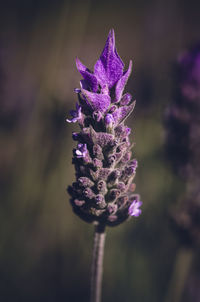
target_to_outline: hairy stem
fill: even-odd
[[[105,234],[105,226],[103,225],[98,224],[95,228],[94,238],[93,255],[92,263],[91,278],[91,293],[90,302],[100,302],[101,300],[102,277],[103,269],[103,258],[104,254]]]

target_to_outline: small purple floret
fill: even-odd
[[[137,217],[141,214],[142,210],[138,208],[142,205],[142,202],[137,200],[136,198],[135,201],[134,199],[130,206],[128,212],[130,216],[134,216]]]
[[[76,151],[75,151],[77,159],[78,158],[84,158],[87,154],[88,150],[87,149],[87,145],[85,144],[80,144],[82,143],[78,144]]]
[[[79,88],[74,88],[74,92],[77,93],[77,94],[81,92],[81,89]]]
[[[73,140],[76,140],[74,141],[78,140],[78,138],[79,134],[77,132],[73,132],[72,135]]]
[[[70,113],[72,117],[71,121],[70,119],[66,119],[66,121],[70,123],[74,123],[80,120],[81,120],[82,116],[81,110],[81,106],[78,105],[78,103],[76,103],[76,110],[71,110]]]
[[[126,130],[126,134],[129,135],[130,135],[131,131],[131,128],[127,127]]]

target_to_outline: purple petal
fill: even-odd
[[[70,110],[70,114],[73,118],[76,117],[77,117],[77,111],[75,110]]]
[[[141,209],[138,208],[142,205],[142,202],[140,201],[134,200],[131,204],[128,210],[129,215],[132,216],[138,217],[141,213],[142,212]]]
[[[104,87],[107,83],[108,85],[109,80],[108,80],[106,72],[102,63],[100,59],[98,59],[94,67],[94,73],[97,78],[98,82],[100,83],[101,87]]]
[[[135,102],[136,104],[135,100],[131,105],[127,106],[120,107],[112,113],[115,123],[116,124],[120,123],[126,118],[130,115],[133,110],[135,106]]]
[[[78,158],[79,156],[82,157],[82,152],[80,150],[76,150],[76,154]]]
[[[138,201],[137,204],[138,204],[138,208],[143,204],[142,201]]]
[[[81,107],[77,102],[76,105],[76,112],[77,116],[80,116],[81,112]]]
[[[74,123],[78,120],[75,118],[71,119],[70,121],[70,119],[66,119],[67,122],[70,123]]]
[[[132,61],[130,60],[129,66],[127,71],[124,74],[119,80],[116,85],[115,93],[116,97],[116,102],[119,102],[122,96],[122,94],[124,90],[126,84],[131,73],[132,69]]]
[[[77,93],[77,94],[81,92],[81,89],[79,88],[74,88],[74,92]]]
[[[110,96],[108,95],[93,93],[88,91],[84,89],[81,90],[83,96],[85,99],[90,108],[92,108],[93,111],[99,111],[103,113],[107,110],[110,105],[111,101]]]
[[[99,60],[96,63],[94,67],[94,74],[97,78],[97,79],[101,86],[102,88],[107,83],[109,88],[113,87],[116,82],[122,77],[123,73],[124,64],[119,56],[115,47],[115,41],[114,30],[110,30],[104,49],[101,55]]]
[[[82,118],[81,107],[77,102],[76,105],[76,110],[70,110],[70,113],[72,117],[71,121],[70,119],[66,119],[66,121],[70,123],[74,123],[78,121],[81,121]]]
[[[89,88],[88,84],[85,80],[81,80],[80,83],[80,88],[81,86],[80,93],[82,88],[83,89],[89,90]]]
[[[77,141],[76,140],[78,139],[79,135],[79,133],[75,132],[73,132],[72,135],[73,140]]]
[[[89,71],[85,65],[81,63],[81,62],[77,57],[76,59],[76,65],[78,70],[83,77],[84,79],[90,87],[93,92],[96,92],[98,89],[98,85],[97,78]]]
[[[87,71],[88,69],[78,58],[77,56],[76,59],[76,64],[77,68],[80,73],[83,71]]]
[[[82,158],[86,157],[87,151],[88,153],[87,146],[86,144],[79,143],[77,146],[77,148],[75,152],[75,153],[77,157],[78,158]]]
[[[142,213],[142,210],[140,209],[136,209],[132,215],[133,216],[137,217],[141,215],[140,214]]]

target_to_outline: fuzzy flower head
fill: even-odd
[[[121,223],[131,216],[138,217],[141,213],[140,205],[142,204],[134,193],[135,185],[132,183],[136,173],[137,164],[137,160],[132,158],[132,146],[129,140],[130,129],[124,125],[124,122],[134,109],[135,103],[129,93],[124,93],[124,89],[132,70],[132,61],[130,61],[128,69],[124,71],[124,64],[117,52],[115,45],[115,41],[114,30],[110,30],[109,34],[104,48],[92,71],[85,66],[77,57],[76,60],[76,66],[82,77],[79,88],[74,89],[78,96],[79,104],[76,105],[76,110],[71,110],[72,119],[66,119],[70,123],[78,122],[81,128],[80,132],[73,133],[73,139],[78,142],[77,147],[74,151],[73,162],[76,172],[76,181],[67,189],[71,197],[71,204],[75,213],[88,222],[93,222],[97,221],[105,225],[115,226]]]
[[[166,144],[167,154],[171,161],[175,170],[176,174],[186,181],[193,183],[197,183],[200,175],[200,166],[199,162],[200,154],[200,83],[200,43],[193,48],[180,56],[176,66],[175,74],[177,79],[173,101],[169,107],[166,117],[166,123],[167,135]]]

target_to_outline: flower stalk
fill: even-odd
[[[141,213],[141,208],[142,203],[138,194],[134,194],[135,186],[133,182],[138,164],[136,159],[132,157],[134,144],[130,143],[129,137],[131,130],[124,123],[127,118],[132,112],[135,106],[135,102],[129,93],[124,93],[124,89],[132,70],[132,60],[129,64],[128,69],[124,71],[124,64],[117,52],[115,45],[115,39],[114,30],[110,30],[109,34],[104,48],[92,71],[85,66],[77,57],[76,64],[78,70],[83,78],[80,82],[80,87],[74,90],[78,97],[78,102],[75,110],[70,111],[72,118],[66,121],[70,123],[78,123],[80,127],[80,132],[74,132],[72,135],[73,140],[77,142],[77,147],[73,149],[73,155],[72,162],[75,167],[75,172],[76,180],[72,185],[68,187],[68,192],[71,196],[70,201],[74,212],[82,219],[87,222],[92,223],[96,226],[95,230],[91,285],[91,302],[100,302],[101,296],[101,289],[103,266],[103,259],[105,236],[105,226],[117,226],[132,217],[138,217]]]
[[[103,225],[97,224],[95,227],[94,239],[93,254],[92,262],[91,277],[91,289],[90,302],[100,302],[101,300],[102,284],[103,266],[104,250],[106,233],[105,232],[105,226]]]

